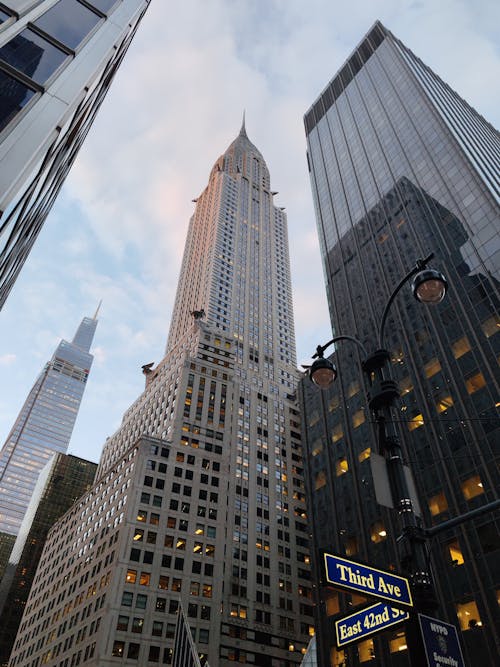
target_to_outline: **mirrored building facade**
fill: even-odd
[[[0,539],[5,540],[11,545],[13,537],[17,536],[28,506],[40,472],[55,452],[66,453],[87,381],[93,358],[89,351],[97,324],[97,318],[84,317],[71,342],[62,340],[40,374],[32,388],[0,453]]]
[[[89,489],[92,485],[97,467],[95,463],[70,455],[58,453],[53,455],[47,464],[41,471],[29,505],[18,534],[5,572],[0,582],[0,665],[7,665],[17,632],[24,610],[48,532],[57,519],[65,513],[81,495]]]
[[[376,350],[378,327],[390,293],[419,258],[435,253],[434,265],[446,274],[450,285],[445,302],[432,309],[418,304],[409,292],[401,291],[390,311],[384,344],[391,354],[393,376],[398,380],[401,397],[397,428],[407,461],[413,471],[425,525],[433,526],[498,498],[499,394],[500,316],[499,284],[500,274],[498,157],[500,153],[499,133],[378,21],[305,115],[308,160],[334,335],[355,335],[370,352]],[[315,559],[317,651],[319,665],[371,664],[408,665],[404,625],[355,643],[341,651],[335,645],[334,621],[368,602],[324,587],[318,549],[330,550],[384,569],[401,567],[393,511],[376,503],[370,463],[371,452],[377,452],[377,436],[371,422],[358,347],[341,341],[333,355],[340,375],[331,390],[320,393],[307,378],[301,384],[304,431],[304,454]],[[472,664],[495,664],[498,647],[500,572],[499,513],[489,512],[456,528],[447,529],[428,544],[441,618],[459,627],[466,657]]]
[[[149,0],[95,0],[91,2],[75,0],[6,0],[0,4],[0,305],[1,309],[73,163],[149,4]]]

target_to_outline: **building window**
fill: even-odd
[[[142,572],[141,573],[139,580],[139,584],[145,586],[149,586],[150,584],[150,577],[151,577],[150,573]]]
[[[466,388],[469,394],[473,394],[482,388],[486,386],[486,381],[482,373],[478,372],[465,380]]]
[[[452,350],[455,359],[458,359],[468,352],[469,352],[471,348],[470,343],[467,336],[463,336],[463,337],[451,344]]]
[[[335,443],[342,439],[343,435],[343,429],[341,424],[336,424],[332,429],[332,433],[331,438],[333,443]]]
[[[35,25],[71,49],[77,49],[87,36],[102,19],[92,11],[75,0],[61,0],[43,14],[39,19],[35,21]]]
[[[462,482],[461,486],[464,497],[467,501],[471,500],[471,499],[484,493],[484,490],[482,482],[479,476],[477,475]]]
[[[353,428],[357,428],[362,425],[365,421],[365,417],[364,410],[360,409],[353,414],[352,418]]]
[[[7,42],[0,50],[0,59],[6,62],[29,77],[37,83],[43,85],[70,55],[62,51],[31,30],[27,28]]]
[[[433,358],[428,362],[424,366],[424,372],[427,378],[431,378],[439,372],[441,371],[441,364],[437,358]]]
[[[363,663],[371,661],[375,659],[375,653],[374,648],[373,639],[368,639],[363,641],[358,644],[358,654],[359,662]]]
[[[144,619],[142,618],[134,617],[132,623],[131,632],[139,634],[142,634],[143,627],[144,623]]]
[[[315,490],[318,490],[326,485],[326,474],[325,470],[321,470],[316,474],[315,479]]]
[[[124,654],[125,644],[123,641],[114,641],[113,645],[112,654],[113,657],[123,657]]]
[[[439,414],[440,413],[444,412],[447,410],[451,407],[452,407],[454,403],[453,398],[449,395],[440,398],[436,403],[436,408]]]
[[[372,542],[378,543],[386,539],[387,533],[383,522],[380,520],[371,525],[370,530],[370,534]]]
[[[362,462],[370,457],[371,452],[371,448],[369,447],[365,449],[358,455],[358,458],[359,462]]]
[[[482,322],[482,326],[484,334],[489,338],[499,331],[500,331],[500,316],[494,315]]]
[[[456,604],[456,610],[461,630],[468,630],[482,625],[477,606],[476,601],[471,601],[469,602]]]
[[[345,660],[345,651],[335,648],[331,648],[330,653],[330,667],[344,667],[346,663]]]
[[[136,583],[137,575],[137,571],[132,569],[128,569],[126,575],[126,583],[134,584]]]
[[[408,426],[409,431],[412,431],[424,425],[424,421],[423,416],[422,414],[418,414],[409,419]]]
[[[406,637],[404,632],[396,632],[393,636],[389,641],[390,652],[395,653],[407,650],[407,646]]]
[[[160,575],[159,579],[158,588],[164,590],[168,590],[169,582],[169,577],[164,575]]]
[[[129,643],[127,654],[127,658],[129,659],[133,659],[135,660],[139,658],[140,644],[134,643]]]
[[[349,471],[348,463],[346,458],[343,458],[336,461],[336,477],[340,476],[344,474]]]
[[[348,538],[347,539],[345,545],[345,552],[347,556],[352,556],[358,553],[358,541],[357,537],[353,536]]]
[[[440,493],[430,498],[428,502],[429,509],[432,516],[435,516],[447,510],[448,506],[447,500],[444,492],[440,492]]]
[[[116,629],[120,631],[124,631],[124,632],[128,631],[129,617],[124,615],[119,615],[118,618],[117,625]]]
[[[327,589],[325,589],[325,602],[326,612],[327,616],[332,616],[338,614],[340,611],[339,597],[338,593]]]
[[[458,540],[454,540],[447,543],[446,547],[448,551],[451,561],[454,566],[458,566],[463,564],[464,560],[463,556]]]

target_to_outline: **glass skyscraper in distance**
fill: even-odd
[[[149,4],[149,0],[4,0],[0,8],[0,310],[20,271],[89,130]]]
[[[57,347],[50,361],[46,363],[31,390],[0,453],[0,533],[5,539],[17,535],[41,469],[45,466],[54,453],[66,453],[94,357],[89,352],[98,321],[97,314],[92,318],[84,317],[71,342],[62,340]]]
[[[261,667],[291,667],[299,665],[313,631],[308,534],[302,464],[300,422],[296,398],[297,377],[286,213],[274,203],[269,171],[261,153],[249,139],[244,126],[211,169],[207,186],[198,197],[189,226],[165,357],[156,365],[144,365],[145,390],[126,412],[119,430],[105,442],[93,488],[56,524],[49,535],[9,664],[13,667],[39,658],[53,664],[76,661],[102,667],[117,664],[180,664],[173,652],[177,614],[182,604],[201,663],[222,667],[245,662]]]
[[[445,273],[450,284],[446,300],[435,308],[420,306],[408,291],[401,291],[391,309],[384,343],[391,354],[393,376],[398,380],[401,396],[397,429],[406,457],[413,471],[425,525],[432,526],[497,499],[500,482],[498,473],[500,356],[499,136],[496,130],[380,23],[375,24],[305,115],[309,167],[334,335],[355,335],[371,353],[378,344],[375,338],[385,304],[393,289],[419,258],[435,253],[434,265]],[[328,393],[321,393],[308,381],[302,383],[305,469],[314,546],[346,555],[383,569],[400,568],[394,512],[376,503],[370,465],[371,453],[377,451],[376,433],[371,425],[359,350],[348,342],[339,343],[334,356],[340,376]],[[433,539],[431,555],[440,617],[460,627],[466,658],[470,664],[497,664],[499,639],[500,549],[498,512],[483,515]],[[335,647],[333,621],[366,602],[321,586],[321,563],[315,565],[318,664],[324,667],[354,662],[396,666],[408,664],[404,626],[375,635],[341,650]]]

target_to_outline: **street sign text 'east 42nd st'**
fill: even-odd
[[[354,613],[335,622],[336,636],[336,641],[339,648],[354,641],[365,638],[366,636],[390,627],[408,619],[410,615],[405,611],[393,608],[382,602],[380,602]]]
[[[325,553],[324,557],[326,578],[328,583],[346,590],[355,591],[367,596],[385,600],[396,607],[411,608],[413,604],[408,579],[392,573],[383,571],[334,555]]]

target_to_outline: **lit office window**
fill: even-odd
[[[461,630],[468,630],[482,625],[476,602],[474,601],[468,601],[470,602],[456,604],[456,610]]]
[[[432,516],[435,516],[440,514],[448,509],[448,503],[444,492],[440,492],[440,493],[430,498],[428,502],[429,509]]]
[[[451,560],[453,565],[456,566],[462,565],[464,563],[464,559],[458,540],[452,540],[454,541],[448,542],[446,546]]]
[[[475,475],[462,482],[461,486],[463,495],[466,500],[471,500],[471,499],[484,493],[484,490],[482,482],[479,476]]]

